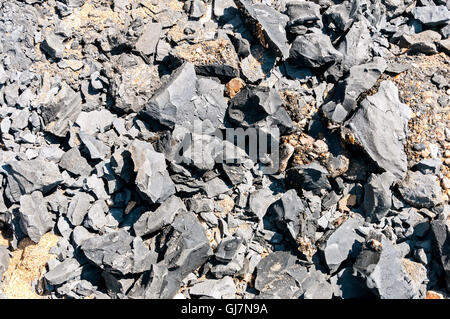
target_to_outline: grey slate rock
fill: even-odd
[[[139,38],[135,45],[135,49],[140,53],[144,55],[150,55],[155,53],[157,44],[158,44],[162,30],[162,24],[158,23],[149,22],[145,27],[143,33]]]
[[[4,165],[3,169],[6,173],[7,185],[5,191],[5,195],[11,202],[15,203],[20,200],[21,195],[30,194],[35,191],[40,191],[45,195],[57,187],[63,180],[56,164],[39,159],[32,159],[34,160],[20,161],[11,161]]]
[[[259,291],[273,298],[291,298],[298,289],[295,279],[286,272],[287,268],[294,265],[296,258],[288,252],[277,251],[270,254],[259,262],[256,271],[255,288]]]
[[[141,237],[132,237],[126,230],[121,229],[101,236],[88,238],[82,242],[81,249],[86,257],[92,262],[104,270],[114,274],[124,275],[141,273],[150,269],[152,264],[156,263],[157,254],[149,250],[143,243]]]
[[[419,172],[408,171],[406,178],[402,181],[398,183],[398,189],[404,201],[414,207],[421,208],[432,208],[442,202],[442,196],[440,187],[436,176],[429,174],[425,175]]]
[[[298,36],[294,41],[290,50],[290,58],[294,60],[299,66],[304,66],[314,68],[318,68],[335,62],[343,58],[342,54],[334,48],[329,37],[326,35],[318,33],[310,33],[308,34]]]
[[[189,294],[195,296],[200,296],[207,297],[215,299],[234,299],[236,292],[236,288],[232,277],[227,276],[221,279],[208,279],[196,284],[189,289]]]
[[[81,275],[82,271],[82,267],[77,260],[73,258],[69,258],[60,263],[55,267],[43,275],[45,279],[50,285],[60,285],[64,283]]]
[[[271,205],[268,210],[274,217],[275,222],[278,228],[282,231],[288,236],[291,241],[296,242],[298,236],[300,231],[301,225],[300,219],[303,214],[305,210],[304,204],[300,198],[297,194],[295,190],[292,189],[284,193],[282,197]]]
[[[358,227],[363,225],[364,221],[359,215],[353,215],[336,229],[327,240],[323,248],[324,257],[330,272],[334,273],[346,259],[351,257],[355,258],[361,250],[362,242],[365,240],[355,231]]]
[[[191,63],[186,62],[173,72],[168,82],[163,85],[154,95],[148,103],[142,113],[142,117],[155,121],[161,125],[171,128],[173,128],[176,123],[181,124],[183,123],[192,124],[194,117],[192,110],[193,106],[191,101],[195,94],[196,88],[196,79],[197,79],[194,67]]]
[[[94,198],[88,194],[83,192],[78,192],[72,199],[68,207],[67,213],[67,217],[73,226],[77,226],[81,225],[91,205],[94,200]]]
[[[44,40],[41,45],[41,49],[48,53],[52,58],[56,59],[60,59],[63,57],[64,53],[64,49],[63,38],[59,36],[54,33],[50,33],[48,34],[47,34]]]
[[[59,167],[75,175],[80,176],[89,176],[92,170],[92,168],[84,157],[82,157],[80,152],[76,147],[69,150],[62,155],[59,163]]]
[[[35,191],[29,195],[25,195],[21,196],[20,201],[20,206],[19,210],[20,218],[20,226],[24,233],[28,235],[33,242],[38,243],[41,237],[46,233],[51,230],[54,224],[52,216],[48,211],[44,201],[44,198],[41,192]]]
[[[186,211],[186,208],[183,202],[179,197],[175,196],[171,196],[166,200],[154,211],[147,212],[141,215],[138,219],[133,226],[133,228],[137,236],[143,236],[154,233],[159,230],[166,226],[171,225],[177,213],[181,211]]]
[[[277,11],[268,5],[262,4],[253,4],[247,0],[235,0],[235,3],[243,16],[246,24],[253,33],[259,35],[257,38],[265,48],[270,48],[279,56],[285,61],[289,56],[289,45],[286,36],[285,28],[289,18],[285,15]]]
[[[412,9],[412,13],[415,19],[419,21],[423,24],[431,27],[440,25],[445,24],[450,20],[450,13],[448,7],[443,5],[437,6],[432,6],[416,7]]]
[[[164,259],[152,268],[153,275],[153,279],[145,294],[145,298],[172,298],[179,290],[182,284],[182,280],[190,273],[204,264],[211,254],[209,242],[204,230],[194,213],[182,212],[176,216],[171,226],[171,230],[173,234],[168,243]]]
[[[309,1],[291,1],[286,4],[286,11],[289,19],[288,27],[291,33],[295,33],[294,30],[296,26],[303,25],[310,27],[314,26],[320,28],[322,24],[321,19],[320,9],[320,5]]]
[[[81,132],[77,135],[79,135],[81,141],[87,150],[87,151],[89,155],[92,160],[103,160],[110,156],[110,152],[111,152],[110,148],[107,146],[102,142],[91,135],[85,132]]]
[[[132,143],[129,150],[134,164],[134,170],[137,174],[136,179],[136,185],[140,192],[146,196],[152,203],[160,203],[165,201],[169,197],[175,193],[175,186],[173,182],[170,178],[169,174],[166,168],[166,164],[164,154],[155,152],[151,144],[137,140]]]
[[[331,185],[327,177],[329,172],[322,166],[318,162],[313,162],[313,163],[305,165],[296,166],[286,170],[286,181],[288,185],[295,188],[302,189],[308,191],[313,191],[314,194],[320,194],[321,190],[331,190]]]
[[[242,239],[239,235],[235,235],[231,237],[225,238],[221,241],[215,253],[215,258],[220,261],[223,262],[227,262],[232,261],[243,243],[243,237]]]
[[[245,128],[252,127],[257,127],[265,121],[271,124],[276,125],[283,131],[291,128],[293,125],[292,121],[284,108],[280,95],[276,90],[265,87],[251,85],[247,85],[235,96],[231,100],[227,112],[229,122],[233,125]]]
[[[367,286],[371,289],[382,299],[404,299],[419,298],[418,292],[410,286],[410,280],[403,266],[401,254],[389,240],[381,238],[381,251],[374,251],[365,246],[359,255],[353,267],[357,271],[366,279]]]
[[[342,123],[347,117],[349,113],[357,108],[357,101],[361,95],[376,84],[376,82],[386,69],[386,61],[380,57],[375,57],[372,62],[351,67],[348,76],[342,81],[338,83],[331,100],[322,105],[321,109],[327,118],[337,123]]]
[[[392,193],[390,188],[394,184],[395,178],[390,172],[386,172],[379,175],[372,174],[369,178],[368,182],[364,187],[364,200],[362,206],[367,218],[372,222],[377,222],[387,215],[392,206]]]
[[[380,168],[391,173],[398,179],[402,178],[406,175],[407,167],[407,162],[406,155],[404,151],[404,144],[407,134],[407,125],[408,121],[411,116],[411,110],[404,104],[400,102],[398,95],[398,90],[394,83],[389,81],[383,81],[380,85],[379,91],[375,95],[369,96],[365,99],[352,117],[346,122],[346,126],[350,129],[354,136],[356,141]]]
[[[59,137],[65,137],[69,129],[70,125],[74,123],[81,111],[81,96],[79,92],[77,93],[64,82],[63,81],[60,91],[47,103],[42,107],[42,116],[45,126],[45,130]]]

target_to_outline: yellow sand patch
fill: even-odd
[[[55,257],[55,256],[49,253],[50,248],[56,245],[59,239],[60,238],[56,235],[48,233],[43,236],[37,245],[28,238],[26,238],[19,243],[17,250],[13,252],[13,256],[10,260],[9,268],[4,275],[4,281],[2,287],[3,292],[9,299],[34,299],[43,298],[34,291],[31,285],[32,281],[36,279],[40,279],[44,271],[48,260]]]

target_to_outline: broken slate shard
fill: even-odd
[[[160,205],[155,211],[142,214],[133,226],[135,232],[137,236],[143,236],[154,233],[162,228],[172,224],[176,214],[180,211],[186,211],[186,208],[183,202],[180,198],[175,196],[171,196]]]
[[[444,275],[447,289],[450,289],[450,227],[447,214],[444,212],[435,220],[431,221],[431,226],[433,237],[433,244],[438,254],[438,259],[440,259],[441,265],[444,271]]]
[[[156,263],[157,254],[151,251],[145,246],[140,237],[133,237],[126,231],[122,229],[104,235],[89,238],[82,242],[81,249],[86,257],[93,263],[108,272],[121,275],[134,274],[141,273],[150,269],[152,264]]]
[[[285,28],[289,18],[273,8],[264,4],[253,4],[248,0],[235,0],[236,5],[243,16],[246,24],[262,45],[266,48],[270,48],[280,57],[285,61],[289,56],[289,45],[287,40]]]
[[[136,185],[139,191],[153,203],[162,203],[169,197],[175,193],[175,186],[169,175],[166,166],[166,162],[164,154],[156,152],[151,144],[141,141],[136,140],[131,145],[129,150],[134,164],[134,171],[137,173],[136,178]]]
[[[32,159],[34,160],[20,161],[12,161],[3,166],[3,169],[6,173],[7,185],[5,191],[6,197],[13,203],[19,202],[21,195],[30,194],[35,191],[39,191],[46,194],[55,189],[63,180],[57,165],[51,162],[38,159]]]
[[[139,38],[135,45],[135,49],[140,53],[144,55],[150,55],[155,53],[157,44],[158,44],[162,30],[162,25],[159,23],[155,23],[149,22],[145,27],[143,33]]]
[[[322,111],[327,118],[337,123],[341,123],[348,117],[349,113],[357,108],[357,102],[360,96],[375,85],[376,82],[383,73],[386,68],[386,61],[380,57],[376,57],[372,62],[351,67],[348,76],[343,80],[339,82],[331,97],[321,108]]]
[[[398,90],[394,83],[389,81],[383,81],[380,85],[378,92],[374,95],[367,97],[346,124],[355,138],[356,143],[360,145],[364,150],[377,165],[384,170],[393,174],[397,179],[401,179],[406,175],[407,167],[407,161],[404,149],[404,143],[407,136],[407,125],[412,111],[404,104],[399,101]]]
[[[411,288],[407,272],[403,266],[402,257],[399,251],[390,241],[384,238],[380,240],[372,238],[368,238],[353,267],[366,281],[367,287],[376,293],[382,299],[410,299],[419,297],[418,291]]]
[[[274,217],[275,222],[278,228],[288,235],[290,239],[295,243],[301,227],[300,222],[300,215],[306,210],[301,199],[297,194],[295,190],[291,189],[285,193],[282,197],[271,205],[268,210]]]
[[[372,222],[377,222],[387,215],[392,206],[392,197],[391,186],[393,185],[396,178],[393,174],[389,172],[384,173],[379,175],[373,174],[369,177],[368,181],[364,188],[364,200],[362,206],[367,218]]]
[[[442,5],[437,6],[433,5],[420,7],[416,7],[412,9],[412,13],[415,19],[419,21],[423,24],[430,27],[440,25],[446,24],[450,19],[450,12],[448,6]]]
[[[265,122],[279,127],[283,131],[290,129],[293,125],[292,121],[284,108],[280,95],[276,90],[265,87],[250,85],[246,85],[231,101],[227,111],[228,120],[233,125],[245,128],[261,126],[258,124]]]
[[[167,83],[160,88],[150,100],[142,112],[143,117],[151,121],[155,121],[161,125],[172,129],[177,124],[185,123],[189,125],[193,123],[194,116],[192,100],[195,94],[196,88],[196,74],[193,64],[186,62],[174,71]]]
[[[437,179],[435,175],[429,174],[425,175],[417,171],[416,172],[408,171],[406,178],[398,184],[398,189],[403,199],[409,204],[414,207],[421,208],[432,208],[442,202],[441,190]]]
[[[75,91],[64,82],[63,82],[58,93],[54,96],[46,103],[42,106],[42,116],[45,126],[45,130],[59,137],[65,137],[70,127],[77,119],[82,110],[80,93]]]
[[[355,231],[358,227],[363,225],[364,221],[360,216],[355,214],[343,223],[333,232],[324,245],[323,252],[327,266],[331,273],[336,272],[342,263],[349,258],[355,258],[361,250],[362,243],[364,239]]]
[[[328,179],[328,171],[322,166],[318,162],[313,162],[313,163],[305,165],[296,166],[291,168],[286,171],[286,181],[288,185],[297,189],[301,190],[312,191],[316,194],[320,194],[322,190],[331,190],[331,185]]]
[[[76,259],[72,258],[68,258],[63,261],[57,265],[44,275],[45,280],[52,285],[60,285],[70,280],[79,276],[82,272],[82,268],[80,264]]]
[[[320,68],[326,65],[330,65],[337,61],[342,59],[342,54],[334,48],[329,37],[327,35],[318,33],[312,33],[298,36],[294,41],[290,50],[290,58],[294,60],[296,64],[302,67]]]
[[[42,193],[38,191],[34,191],[33,193],[26,195],[21,196],[20,201],[20,207],[19,211],[20,219],[20,224],[21,228],[24,232],[33,242],[38,243],[43,235],[52,229],[54,223],[52,219],[52,215],[50,213],[47,209]]]

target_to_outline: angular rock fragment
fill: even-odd
[[[373,86],[382,74],[386,68],[386,63],[384,59],[377,56],[372,62],[351,67],[348,76],[343,81],[339,82],[330,100],[321,107],[322,111],[326,117],[338,123],[342,123],[347,118],[348,114],[357,108],[357,102],[359,97]]]
[[[167,249],[164,256],[164,259],[160,262],[152,269],[154,278],[147,290],[145,294],[145,298],[172,298],[178,291],[181,286],[183,279],[190,273],[204,264],[211,254],[209,242],[204,230],[194,213],[182,212],[176,216],[170,227],[173,235],[167,244]]]
[[[291,168],[286,171],[286,181],[289,186],[308,191],[312,191],[316,194],[320,194],[321,190],[331,190],[331,185],[327,177],[328,173],[326,169],[316,162],[310,163],[312,164],[298,166]]]
[[[270,254],[259,262],[256,271],[255,288],[266,295],[275,298],[292,298],[295,292],[299,289],[294,278],[289,275],[286,271],[287,267],[294,265],[295,261],[295,257],[288,252],[277,251]]]
[[[109,156],[111,151],[110,148],[100,141],[91,135],[85,132],[81,132],[77,135],[79,135],[81,141],[87,150],[87,151],[89,155],[92,160],[101,160],[105,159]]]
[[[423,24],[431,27],[439,25],[446,24],[450,19],[450,13],[448,7],[443,5],[437,6],[433,5],[420,7],[415,7],[412,11],[414,18],[419,21]]]
[[[222,78],[229,80],[239,76],[239,59],[231,42],[227,39],[216,39],[218,40],[206,41],[191,45],[179,45],[171,51],[171,58],[177,68],[186,61],[194,65],[196,73],[200,75],[211,76]]]
[[[61,88],[57,94],[53,97],[47,103],[43,105],[42,112],[42,116],[45,126],[45,130],[59,137],[65,137],[70,127],[76,120],[81,112],[81,98],[80,94],[76,92],[63,81]]]
[[[287,14],[290,19],[288,25],[289,31],[294,34],[298,34],[300,30],[304,30],[310,27],[320,27],[322,26],[320,10],[320,5],[309,1],[291,1],[286,4]],[[303,28],[299,27],[303,25]]]
[[[246,24],[251,31],[265,48],[270,48],[279,56],[284,60],[289,57],[289,45],[286,36],[285,28],[288,21],[288,17],[269,6],[264,4],[253,4],[248,0],[235,0],[235,3],[243,16]]]
[[[59,36],[54,33],[50,33],[48,34],[47,34],[44,40],[41,45],[41,49],[48,53],[52,58],[56,59],[60,59],[63,57],[64,53],[64,49],[63,38]]]
[[[63,154],[59,163],[59,167],[75,175],[82,176],[89,176],[92,170],[92,168],[84,157],[82,157],[78,149],[79,148],[72,148]]]
[[[290,240],[296,242],[298,236],[301,229],[301,223],[300,218],[303,214],[305,210],[303,203],[298,195],[297,195],[295,190],[291,189],[284,194],[280,199],[275,202],[270,206],[268,211],[272,213],[276,224],[279,229],[289,236]]]
[[[292,127],[292,121],[284,108],[280,95],[275,90],[259,86],[247,85],[232,99],[228,108],[227,113],[229,121],[233,124],[244,128],[253,127],[258,127],[261,122],[267,121],[267,123],[279,126],[281,130],[286,130]]]
[[[67,217],[73,226],[77,226],[81,225],[91,205],[94,200],[94,198],[88,194],[83,192],[78,192],[72,199],[68,207],[67,212]]]
[[[169,81],[159,89],[148,103],[142,113],[142,115],[147,119],[155,121],[159,124],[172,129],[176,123],[181,124],[183,123],[192,124],[194,119],[195,114],[192,111],[194,108],[191,101],[195,94],[197,77],[195,72],[194,65],[190,63],[185,63],[173,72]]]
[[[164,154],[154,151],[152,145],[148,143],[140,141],[134,141],[129,150],[134,164],[134,171],[137,173],[136,178],[136,185],[140,192],[146,196],[152,203],[162,203],[169,197],[175,193],[175,186],[173,182],[170,178],[169,174],[166,168],[166,164]]]
[[[353,215],[335,230],[327,240],[323,248],[323,252],[328,268],[331,273],[335,272],[345,260],[352,257],[355,258],[361,250],[363,239],[356,231],[358,227],[363,225],[363,219],[358,215]]]
[[[389,240],[382,238],[381,241],[372,238],[367,240],[353,267],[359,273],[366,279],[367,286],[371,289],[382,299],[405,299],[418,298],[420,295],[416,289],[412,289],[408,275],[403,265],[401,254]]]
[[[387,215],[392,206],[392,193],[390,189],[394,182],[396,178],[389,172],[378,175],[372,174],[364,188],[364,200],[362,206],[367,218],[373,222],[377,222]]]
[[[175,196],[171,196],[166,200],[153,212],[147,212],[141,215],[138,219],[133,226],[133,228],[137,236],[143,236],[154,233],[159,230],[166,226],[171,225],[176,215],[181,211],[186,211],[186,208],[183,202],[180,198]]]
[[[52,216],[48,211],[44,201],[44,198],[41,192],[35,191],[29,195],[25,195],[21,196],[20,201],[20,207],[19,211],[20,217],[20,224],[21,228],[24,232],[33,242],[38,243],[41,237],[46,233],[51,230],[54,224]]]
[[[419,172],[415,172],[409,171],[405,179],[398,184],[398,189],[403,199],[409,204],[414,207],[423,208],[432,208],[442,202],[442,197],[441,190],[437,178],[433,175],[429,174],[425,175]]]
[[[215,254],[215,258],[220,261],[224,262],[228,262],[232,260],[235,256],[240,248],[243,242],[242,238],[235,234],[233,237],[231,237],[223,239],[217,248],[217,250]]]
[[[157,254],[149,250],[143,243],[141,237],[133,237],[126,231],[122,229],[121,230],[109,233],[101,236],[89,238],[82,242],[81,249],[86,257],[92,262],[101,268],[113,274],[125,275],[130,274],[136,274],[150,270],[152,264],[156,263]]]
[[[149,22],[145,27],[143,33],[139,38],[135,45],[135,49],[140,53],[144,55],[150,55],[155,53],[157,44],[158,44],[162,30],[162,25],[159,23],[155,23]]]
[[[89,134],[94,135],[99,132],[102,133],[110,129],[113,125],[113,121],[118,117],[106,109],[96,110],[89,112],[81,112],[77,118],[75,122],[80,128],[80,130],[88,133]]]
[[[21,195],[30,194],[35,191],[39,191],[45,194],[49,193],[59,185],[63,180],[57,165],[53,163],[39,159],[32,159],[34,160],[22,161],[12,161],[3,166],[3,169],[6,173],[7,185],[5,189],[5,195],[11,202],[15,203],[20,200]]]
[[[406,155],[404,151],[404,144],[407,134],[407,124],[411,116],[411,110],[404,104],[400,102],[398,95],[398,90],[394,83],[389,81],[384,81],[380,84],[379,91],[375,95],[369,96],[362,102],[360,107],[352,117],[346,123],[353,135],[356,141],[367,153],[376,164],[385,171],[390,172],[398,179],[402,178],[406,175],[407,165]]]
[[[52,285],[60,285],[68,281],[81,275],[82,271],[82,268],[80,264],[77,260],[73,258],[69,258],[60,263],[45,274],[44,277],[47,282]]]
[[[342,54],[334,48],[329,37],[326,35],[318,33],[312,33],[298,36],[294,41],[290,50],[290,58],[294,60],[299,66],[317,68],[328,65],[330,65],[337,61],[342,59]]]
[[[236,288],[232,277],[227,276],[218,280],[212,279],[208,279],[202,282],[195,285],[189,289],[189,294],[196,296],[204,296],[216,299],[231,299],[235,298]]]

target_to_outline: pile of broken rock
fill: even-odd
[[[60,236],[43,276],[29,286],[48,298],[415,298],[444,297],[450,292],[450,206],[439,185],[441,159],[426,159],[411,166],[404,148],[413,111],[401,101],[395,82],[379,78],[386,74],[399,75],[409,67],[389,61],[398,54],[450,54],[450,1],[440,0],[312,0],[113,0],[0,0],[0,227],[9,244],[0,248],[0,277],[8,268],[11,253],[26,236],[37,244],[48,231]],[[229,128],[253,129],[260,132],[276,127],[282,136],[270,136],[272,142],[280,143],[280,167],[275,173],[266,175],[267,157],[255,158],[218,134]],[[233,161],[219,161],[225,149],[235,149]],[[179,151],[187,135],[198,147]],[[207,130],[192,132],[192,123],[200,121]],[[446,140],[450,143],[450,130],[445,130]]]

